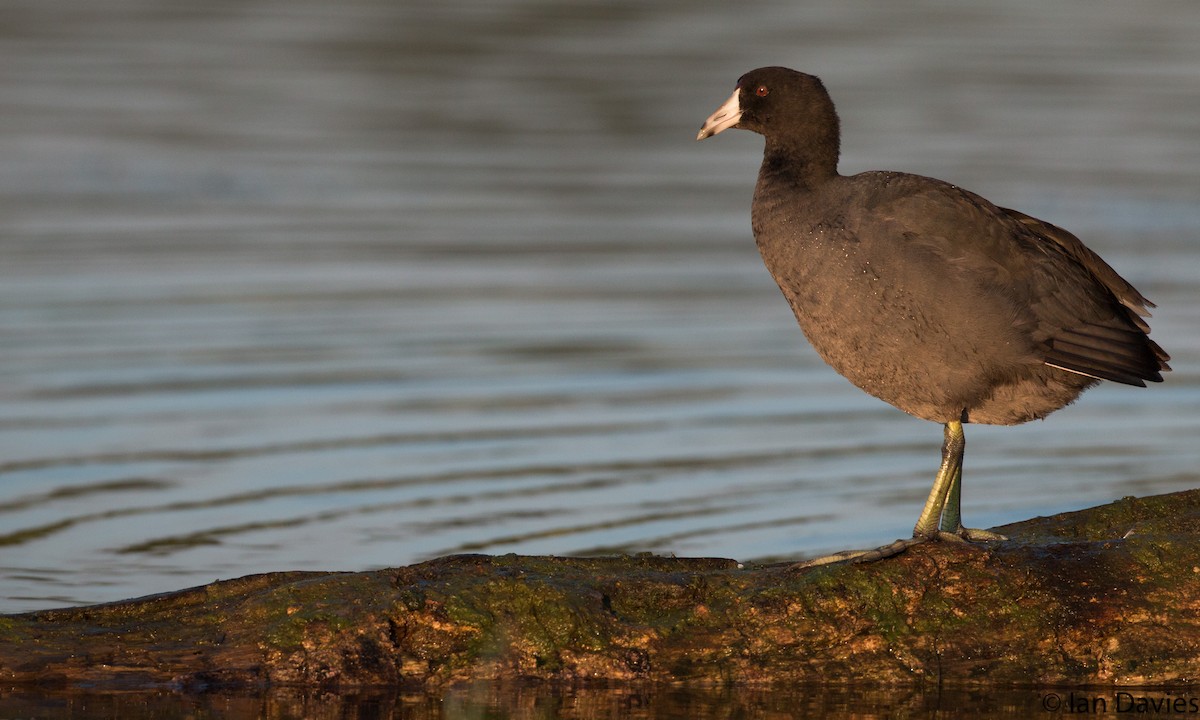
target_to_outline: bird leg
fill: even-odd
[[[947,519],[943,517],[947,505],[952,495],[954,500],[953,521],[959,523],[961,495],[960,491],[962,463],[965,446],[965,437],[961,422],[953,421],[945,423],[941,464],[922,512],[914,528],[913,537],[928,539],[937,536]]]
[[[942,511],[938,535],[951,534],[971,542],[994,541],[1008,540],[1006,536],[986,530],[964,527],[961,522],[961,468],[959,468],[953,480]]]
[[[941,464],[923,510],[915,526],[912,538],[900,539],[888,545],[873,549],[844,551],[798,563],[793,568],[808,568],[842,561],[869,562],[893,556],[914,545],[932,540],[959,542],[1005,540],[1004,536],[988,531],[964,528],[961,523],[961,480],[965,438],[961,421],[952,421],[945,424]]]
[[[922,521],[928,521],[926,514],[933,499],[934,492],[938,491],[943,471],[947,470],[948,455],[952,473],[940,510],[940,520],[937,526],[937,535],[951,534],[968,541],[1002,541],[1008,538],[1000,534],[981,529],[965,528],[961,522],[961,496],[962,460],[965,447],[965,436],[960,422],[946,423],[942,465],[925,509],[914,530],[914,538],[922,529]]]

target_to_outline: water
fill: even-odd
[[[824,366],[805,343],[754,250],[747,213],[762,140],[736,131],[697,145],[694,132],[746,69],[786,63],[823,76],[844,118],[843,172],[886,167],[938,176],[1074,230],[1160,306],[1152,326],[1176,367],[1161,388],[1100,387],[1049,420],[1016,428],[969,427],[964,514],[977,527],[1200,485],[1200,281],[1200,7],[1193,3],[983,2],[897,6],[884,2],[455,3],[288,0],[190,4],[136,0],[8,2],[0,37],[0,613],[113,600],[267,570],[379,568],[462,551],[571,554],[634,550],[755,559],[793,557],[888,541],[909,533],[936,468],[941,431],[867,397]]]
[[[59,718],[121,718],[127,720],[170,717],[243,719],[254,718],[321,720],[337,718],[398,718],[428,720],[439,718],[540,719],[563,718],[641,720],[652,718],[853,718],[857,720],[881,720],[885,718],[925,718],[936,720],[963,717],[1012,720],[1078,714],[1091,718],[1112,719],[1134,716],[1187,717],[1200,700],[1187,692],[1092,689],[1063,692],[1032,688],[1004,690],[987,689],[943,691],[794,688],[771,692],[745,688],[582,688],[564,693],[535,687],[497,687],[482,685],[452,690],[442,697],[380,690],[359,692],[340,697],[324,693],[282,688],[266,694],[181,696],[170,693],[116,693],[58,694],[53,692],[0,694],[0,709],[18,717]],[[1176,703],[1184,712],[1162,711]]]

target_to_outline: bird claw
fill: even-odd
[[[866,563],[897,555],[913,545],[924,542],[930,538],[915,538],[899,539],[888,545],[872,549],[852,550],[844,551],[799,562],[794,564],[788,568],[794,570],[811,568],[841,562]]]
[[[988,542],[1005,541],[1009,538],[1004,535],[986,530],[967,528],[959,526],[955,534],[962,539],[969,542]]]
[[[936,540],[968,545],[977,542],[982,542],[1008,540],[1005,536],[985,530],[971,529],[961,527],[955,532],[939,531],[930,535],[899,539],[887,545],[870,549],[844,551],[796,563],[789,567],[793,570],[806,569],[841,562],[850,562],[855,564],[872,562],[897,555],[915,545]]]

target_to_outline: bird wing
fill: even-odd
[[[870,221],[886,224],[892,237],[902,237],[910,250],[934,257],[943,269],[954,268],[946,274],[967,281],[978,297],[994,304],[1003,304],[1013,316],[1013,322],[1044,363],[1073,373],[1143,387],[1146,381],[1161,381],[1169,356],[1145,334],[1150,330],[1143,317],[1153,305],[1072,233],[1022,213],[997,207],[980,196],[950,184],[928,178],[889,173],[884,191],[864,201],[873,208]]]
[[[1049,264],[1051,270],[1068,267],[1066,260],[1092,278],[1090,287],[1102,289],[1104,295],[1084,304],[1075,283],[1058,283],[1054,291],[1045,297],[1039,309],[1051,327],[1047,364],[1080,374],[1143,387],[1146,380],[1158,382],[1162,380],[1161,372],[1169,369],[1167,353],[1146,335],[1150,329],[1145,319],[1154,305],[1077,237],[1064,229],[1015,210],[998,208],[1031,234],[1048,257],[1058,256],[1058,261]],[[1079,312],[1086,306],[1090,306],[1090,312]]]
[[[1126,307],[1131,311],[1131,320],[1144,332],[1149,332],[1149,325],[1141,318],[1152,316],[1148,309],[1156,306],[1151,302],[1121,276],[1097,254],[1089,248],[1075,235],[1060,227],[1009,208],[997,208],[1002,212],[1016,220],[1039,237],[1058,246],[1092,274]]]

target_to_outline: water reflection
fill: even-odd
[[[580,720],[659,718],[851,718],[867,720],[901,717],[930,719],[964,717],[989,719],[1027,718],[1068,712],[1062,702],[1084,703],[1087,717],[1108,718],[1124,717],[1136,703],[1184,703],[1183,707],[1198,701],[1194,695],[1165,691],[1052,688],[950,690],[915,690],[807,687],[773,691],[749,689],[586,688],[568,689],[479,685],[433,695],[414,692],[353,691],[340,694],[280,689],[263,695],[180,695],[165,691],[153,693],[61,694],[0,693],[0,709],[6,716],[81,719],[118,717],[130,719],[176,717],[293,719],[350,718],[405,718],[411,720],[442,718],[576,718]]]

